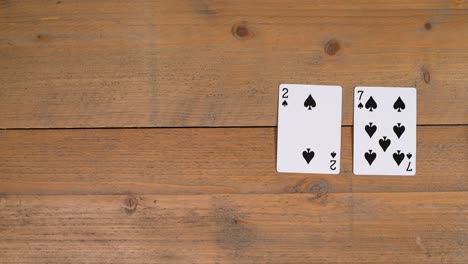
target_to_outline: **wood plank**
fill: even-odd
[[[0,130],[0,193],[9,194],[199,194],[258,193],[327,192],[331,193],[356,192],[429,192],[468,191],[467,154],[468,126],[432,127],[418,127],[417,159],[417,175],[413,177],[383,176],[356,176],[352,174],[352,127],[342,128],[342,170],[340,175],[282,174],[276,172],[276,128],[217,128],[177,129],[87,129],[57,130]]]
[[[468,9],[465,1],[414,0],[410,1],[326,1],[322,0],[308,1],[261,0],[254,5],[248,0],[230,1],[137,1],[55,1],[0,1],[0,128],[107,127],[258,126],[276,126],[277,87],[281,83],[337,84],[343,86],[343,125],[352,124],[352,88],[361,85],[418,87],[418,124],[467,124],[468,28]]]
[[[3,263],[279,263],[454,263],[466,263],[468,259],[468,192],[450,192],[446,193],[401,193],[329,194],[318,199],[308,194],[272,195],[197,195],[167,196],[161,195],[132,197],[128,196],[3,196],[0,203],[0,253]]]

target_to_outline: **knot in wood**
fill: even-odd
[[[232,34],[235,38],[243,40],[250,39],[253,37],[253,32],[247,27],[247,23],[246,22],[242,22],[233,25],[231,31]]]
[[[338,41],[334,39],[331,39],[326,43],[324,48],[325,52],[326,53],[331,56],[335,55],[340,49],[340,45]]]
[[[124,199],[122,203],[122,206],[127,214],[131,214],[135,212],[138,205],[138,201],[135,197],[131,196],[129,196]]]
[[[430,22],[426,22],[424,25],[424,28],[428,31],[432,29],[432,24]]]
[[[423,70],[423,78],[425,83],[428,84],[429,84],[431,79],[430,72],[427,70]]]
[[[322,180],[322,181],[315,182],[311,184],[307,187],[307,192],[314,194],[314,197],[310,198],[310,200],[314,200],[319,198],[327,193],[328,193],[328,184],[327,182]]]

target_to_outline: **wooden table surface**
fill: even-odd
[[[0,263],[355,263],[468,263],[468,2],[463,0],[352,0],[256,0],[151,0],[0,0]],[[343,86],[342,169],[341,175],[281,174],[275,171],[277,108],[277,91],[279,83],[335,84]],[[418,173],[413,177],[355,176],[352,172],[352,95],[354,86],[389,86],[416,87],[418,95]]]

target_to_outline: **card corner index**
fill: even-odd
[[[331,175],[332,174],[335,175],[339,175],[341,171],[341,169],[339,166],[336,170],[332,171]]]

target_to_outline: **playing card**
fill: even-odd
[[[281,84],[279,88],[278,121],[277,172],[307,173],[338,174],[340,170],[341,122],[341,108],[342,88],[338,86],[310,85],[288,84]]]
[[[354,151],[353,162],[353,166],[354,174],[361,175],[416,175],[416,88],[386,87],[356,87],[354,93],[354,142],[353,147]]]

